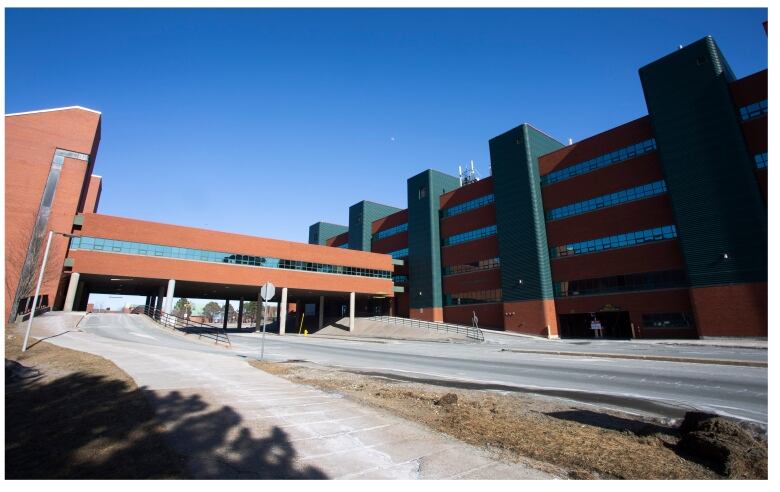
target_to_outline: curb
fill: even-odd
[[[502,352],[526,353],[536,354],[586,357],[607,358],[637,360],[660,361],[671,362],[690,363],[754,367],[760,367],[764,368],[768,367],[768,362],[751,361],[747,361],[728,359],[711,359],[680,357],[664,356],[638,355],[611,353],[598,353],[538,350],[510,349],[501,349]]]

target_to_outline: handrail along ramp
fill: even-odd
[[[198,334],[199,339],[203,337],[214,340],[216,344],[221,342],[231,346],[231,342],[225,329],[218,328],[208,324],[194,321],[171,314],[163,312],[159,309],[149,307],[145,307],[143,313],[159,324],[165,327],[188,334]]]
[[[367,318],[368,320],[398,325],[414,327],[453,333],[463,334],[468,338],[482,342],[484,341],[484,336],[482,330],[477,327],[447,323],[435,322],[390,316],[374,316]]]

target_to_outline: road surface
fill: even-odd
[[[767,424],[767,369],[758,367],[567,356],[510,352],[502,349],[527,347],[550,350],[544,341],[489,334],[485,343],[453,343],[382,340],[361,341],[326,338],[270,335],[266,336],[265,355],[269,360],[280,361],[294,359],[366,372],[386,374],[398,378],[501,391],[524,391],[571,399],[590,404],[673,418],[680,418],[686,410],[698,409]],[[78,328],[97,337],[139,344],[160,346],[232,357],[259,358],[261,338],[259,334],[231,334],[232,349],[196,341],[196,337],[175,334],[132,315],[114,315],[89,315]],[[752,360],[766,360],[766,350],[712,347],[670,346],[624,342],[594,342],[589,345],[557,342],[552,350],[597,351],[663,354],[678,356]]]

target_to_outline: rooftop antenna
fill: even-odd
[[[474,166],[474,161],[471,159],[469,168],[465,171],[462,170],[461,166],[459,166],[459,171],[460,185],[462,186],[470,184],[479,181],[480,177]]]

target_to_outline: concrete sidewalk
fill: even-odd
[[[587,339],[548,339],[544,337],[482,328],[483,332],[486,336],[493,335],[499,338],[504,336],[543,342],[548,342],[552,345],[561,344],[585,340],[621,344],[668,345],[709,347],[737,348],[768,349],[768,339],[740,338],[717,338],[695,339],[640,339],[620,340],[598,339],[591,338]]]
[[[299,385],[256,369],[240,358],[148,344],[110,340],[90,333],[69,331],[47,341],[53,344],[102,356],[114,362],[146,390],[161,422],[168,431],[174,449],[187,457],[189,468],[195,478],[282,478],[435,479],[458,478],[481,479],[547,479],[555,477],[525,465],[501,463],[481,450],[392,415],[348,401],[338,395]],[[46,336],[44,326],[35,330],[39,338]]]

